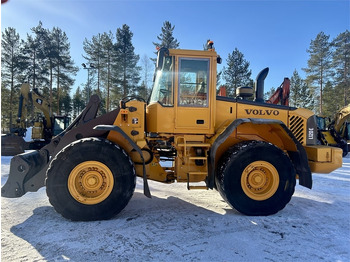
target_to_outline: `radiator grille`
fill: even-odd
[[[289,128],[292,132],[298,141],[302,144],[303,144],[305,135],[304,132],[305,128],[304,127],[304,122],[303,118],[294,115],[290,115],[289,118]]]

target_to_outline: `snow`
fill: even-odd
[[[313,189],[309,190],[298,185],[291,201],[283,210],[274,215],[266,217],[251,217],[242,215],[229,207],[215,190],[194,190],[188,191],[185,184],[176,183],[169,185],[149,181],[153,199],[146,198],[142,192],[142,180],[138,180],[135,194],[125,209],[115,218],[107,221],[89,222],[72,222],[65,219],[55,212],[47,199],[45,188],[17,199],[1,198],[1,261],[350,261],[350,156],[344,159],[343,167],[329,174],[313,174]],[[1,185],[5,184],[9,171],[10,157],[1,157]]]
[[[32,141],[32,137],[31,139],[32,133],[32,127],[25,128],[27,129],[27,130],[25,134],[24,140],[27,142],[28,142]]]

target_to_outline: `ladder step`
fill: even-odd
[[[205,172],[189,172],[188,174],[189,176],[194,175],[206,175],[209,173]]]
[[[182,143],[177,145],[180,147],[211,147],[211,144],[207,143]]]
[[[207,190],[209,188],[206,186],[190,186],[190,176],[193,175],[206,175],[209,173],[205,172],[189,172],[187,175],[187,188],[188,190],[199,189],[203,189]]]
[[[207,157],[189,157],[190,160],[207,160]]]

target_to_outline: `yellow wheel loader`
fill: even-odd
[[[85,109],[64,132],[52,139],[51,143],[40,150],[15,156],[11,162],[9,178],[2,189],[2,197],[19,197],[28,192],[34,192],[44,185],[50,202],[58,213],[70,220],[97,220],[108,219],[116,215],[127,205],[135,190],[136,176],[143,178],[145,196],[151,197],[148,179],[163,183],[186,182],[189,190],[200,189],[216,189],[232,207],[246,215],[262,216],[274,214],[285,207],[292,197],[297,179],[300,185],[312,189],[312,172],[328,173],[342,166],[342,149],[317,144],[317,131],[316,116],[309,110],[265,103],[263,98],[264,90],[264,80],[269,72],[267,67],[257,76],[255,101],[245,99],[254,94],[251,87],[238,88],[237,98],[216,96],[217,63],[222,62],[210,42],[208,49],[203,51],[160,48],[158,53],[153,90],[148,102],[138,97],[128,97],[122,100],[118,108],[96,118],[99,98],[94,95]]]
[[[37,89],[30,90],[30,87],[28,83],[24,83],[21,87],[20,92],[19,105],[16,123],[15,127],[11,127],[9,134],[1,136],[1,155],[6,156],[11,156],[22,153],[26,150],[35,149],[39,149],[46,145],[50,142],[52,137],[57,135],[63,131],[69,124],[70,118],[67,116],[61,116],[51,115],[50,110],[50,105],[42,95],[40,95]],[[32,109],[29,111],[35,112],[31,107],[31,105],[40,110],[42,112],[37,115],[33,121],[33,124],[31,137],[31,141],[25,141],[24,138],[26,134],[28,108]]]
[[[350,104],[338,110],[338,112],[335,114],[334,121],[329,118],[321,116],[317,116],[318,132],[318,139],[322,145],[327,145],[341,148],[343,151],[343,156],[347,155],[350,149]]]

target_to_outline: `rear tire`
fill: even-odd
[[[281,150],[272,144],[260,141],[246,141],[236,145],[226,152],[219,163],[216,176],[216,186],[222,197],[235,209],[243,214],[255,216],[264,216],[274,214],[283,209],[290,200],[294,192],[296,180],[295,170],[288,156]]]
[[[67,219],[82,221],[86,221],[110,219],[121,211],[127,204],[131,198],[134,192],[136,184],[136,176],[134,167],[129,157],[123,149],[107,140],[98,138],[85,138],[70,144],[60,151],[52,161],[47,172],[46,189],[50,202],[57,212]]]

